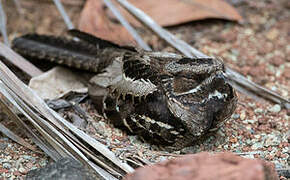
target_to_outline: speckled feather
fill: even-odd
[[[20,54],[28,59],[32,59],[47,60],[51,62],[92,72],[99,72],[107,66],[112,63],[113,58],[117,53],[119,56],[119,52],[115,53],[110,48],[105,45],[95,46],[84,41],[77,41],[60,37],[33,34],[29,34],[17,38],[13,40],[12,45],[14,50]]]

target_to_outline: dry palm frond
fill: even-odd
[[[0,44],[0,56],[4,57],[5,59],[6,60],[13,64],[27,74],[31,77],[37,76],[43,73],[42,72],[42,71],[35,66],[31,63],[18,54],[14,53],[14,51],[8,47],[3,45],[4,44]]]
[[[12,117],[18,115],[10,109],[6,110],[11,119],[16,120],[16,123],[23,128],[27,135],[47,154],[53,159],[57,160],[63,157],[71,157],[80,161],[85,165],[96,171],[103,178],[108,179],[116,177],[120,177],[127,173],[134,171],[130,166],[118,160],[112,152],[105,146],[74,126],[48,107],[42,99],[23,83],[0,61],[0,95],[2,103],[8,108],[8,104],[10,104],[26,117],[29,122],[37,131],[37,135],[19,118]],[[8,53],[2,49],[9,48],[0,42],[0,55],[4,56],[9,59],[17,57],[12,50]]]
[[[14,141],[27,148],[35,152],[37,152],[36,148],[32,146],[28,143],[22,138],[20,137],[0,123],[0,132],[1,132]],[[4,110],[6,114],[7,113],[7,109],[3,109],[9,106],[4,105],[1,99],[0,100],[0,108],[1,108],[3,112]]]

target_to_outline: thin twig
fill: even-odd
[[[32,146],[28,143],[22,138],[18,136],[3,125],[0,122],[0,132],[4,134],[11,139],[21,145],[35,152],[36,152],[36,151],[35,147]],[[1,99],[0,102],[1,104]]]
[[[3,0],[0,0],[0,27],[1,33],[3,37],[4,41],[5,44],[10,47],[10,43],[9,42],[7,33],[6,28],[6,15],[3,8],[2,1]]]
[[[32,114],[35,112],[29,112],[29,108],[27,108],[27,104],[26,106],[23,101],[19,99],[19,97],[14,93],[10,93],[11,91],[9,86],[12,86],[10,85],[6,85],[4,82],[5,78],[5,74],[4,76],[0,70],[1,77],[2,78],[0,78],[3,83],[0,83],[1,87],[0,88],[0,93],[5,96],[5,100],[15,108],[27,118],[38,131],[47,141],[52,146],[39,146],[42,150],[54,160],[60,159],[64,154],[65,153],[64,151],[60,151],[61,148],[57,148],[54,146],[59,145],[54,139],[47,139],[47,137],[50,138],[44,130],[39,126],[35,123],[35,119],[34,119],[28,114]],[[27,128],[24,126],[19,126],[21,127],[25,129]],[[40,144],[38,144],[34,141],[38,146]],[[0,61],[0,65],[1,67],[1,63]],[[58,150],[53,150],[56,149]]]
[[[74,29],[74,26],[71,21],[64,8],[62,4],[59,0],[53,0],[62,17],[63,18],[66,25],[68,29]]]
[[[139,45],[139,46],[148,51],[151,51],[151,49],[143,40],[139,35],[137,32],[128,22],[122,15],[119,11],[114,5],[111,1],[112,0],[103,0],[106,5],[112,12],[117,18],[122,25],[128,30]]]
[[[289,109],[290,109],[290,101],[287,99],[274,92],[259,85],[249,80],[243,76],[239,73],[233,70],[228,67],[226,67],[226,72],[229,78],[229,79],[233,81],[232,85],[238,90],[242,92],[243,91],[247,91],[247,94],[254,93],[254,95],[258,95],[258,96],[274,103],[281,104],[284,108]]]
[[[19,1],[20,0],[13,0],[17,10],[20,15],[23,13],[21,5]]]
[[[17,116],[18,115],[11,110],[11,109],[6,106],[6,111],[5,108],[5,103],[7,100],[11,102],[13,103],[11,104],[16,104],[16,103],[13,99],[2,87],[4,86],[1,81],[0,86],[0,95],[2,95],[0,102],[2,105],[1,107],[8,117],[12,120],[20,127],[22,127],[23,132],[25,132],[28,137],[49,156],[53,158],[52,159],[56,160],[62,157],[58,156],[60,157],[57,157],[58,153],[48,144],[37,134]],[[14,107],[14,109],[16,109],[20,112],[19,107]]]

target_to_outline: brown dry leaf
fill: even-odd
[[[153,18],[156,22],[162,26],[172,26],[193,21],[206,19],[211,18],[215,18],[236,21],[242,21],[242,17],[240,15],[235,9],[235,8],[230,5],[222,0],[157,0],[159,1],[153,0],[127,0],[132,4],[143,11],[148,15]],[[121,11],[129,22],[136,26],[136,25],[140,26],[140,24],[130,15],[122,9]],[[107,12],[111,19],[115,19],[114,15],[107,9]]]
[[[172,26],[192,21],[205,19],[208,18],[217,18],[236,21],[242,21],[242,18],[234,8],[222,0],[148,0],[127,0],[150,16],[159,24],[163,26]],[[102,0],[87,0],[85,7],[81,15],[79,28],[84,31],[114,42],[126,45],[135,43],[133,39],[126,29],[119,24],[118,21],[108,8],[106,8]],[[140,24],[127,12],[115,3],[115,4],[129,22],[135,26],[140,26]]]
[[[106,12],[106,8],[102,0],[87,0],[87,1],[82,11],[79,23],[79,29],[83,31],[113,42],[117,43],[121,45],[136,45],[135,41],[129,33],[123,26],[116,22],[111,21],[107,15]]]

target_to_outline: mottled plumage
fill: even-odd
[[[122,47],[112,43],[75,30],[70,33],[83,40],[77,42],[73,40],[48,36],[32,35],[23,36],[14,40],[13,45],[14,49],[21,54],[29,58],[46,59],[57,63],[95,72],[97,75],[91,79],[90,84],[89,93],[96,104],[97,109],[117,127],[125,128],[132,133],[137,134],[145,140],[158,144],[171,146],[178,149],[191,145],[199,138],[205,134],[209,129],[215,128],[233,113],[236,106],[237,98],[234,90],[227,80],[224,73],[224,65],[220,60],[213,58],[189,58],[179,55],[171,53],[138,51],[131,47]]]

